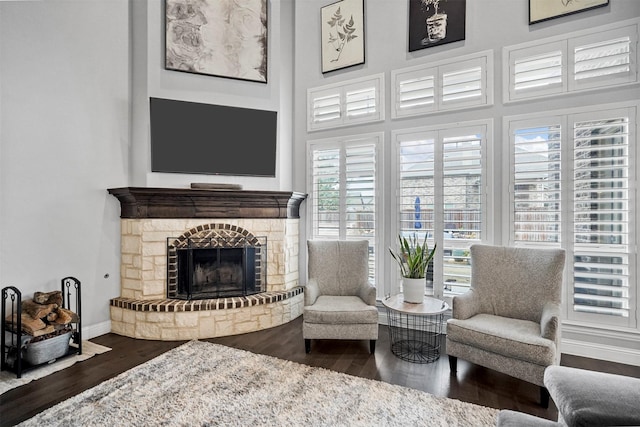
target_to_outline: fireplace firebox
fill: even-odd
[[[231,238],[216,236],[206,238],[168,239],[168,282],[167,294],[172,298],[190,300],[246,296],[266,291],[266,238],[252,237],[248,239],[244,236]]]

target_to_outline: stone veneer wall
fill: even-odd
[[[110,301],[112,332],[123,335],[142,339],[176,340],[206,338],[244,333],[268,328],[289,322],[303,313],[303,293],[299,285],[298,261],[299,251],[299,219],[242,219],[121,219],[121,296]],[[194,301],[166,300],[167,260],[167,238],[177,237],[189,230],[205,227],[211,224],[226,224],[248,230],[253,236],[267,236],[267,292],[255,296]]]

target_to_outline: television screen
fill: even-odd
[[[152,172],[257,176],[274,177],[276,168],[277,124],[277,112],[155,98],[150,98],[151,166]]]

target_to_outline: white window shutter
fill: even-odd
[[[493,51],[485,51],[475,54],[432,63],[427,66],[418,66],[391,71],[391,80],[393,85],[392,96],[392,119],[435,113],[439,111],[462,109],[493,104]]]
[[[562,93],[566,91],[566,42],[555,42],[529,47],[514,49],[505,48],[504,53],[508,61],[508,77],[509,86],[505,92],[505,102]]]
[[[503,48],[503,72],[505,76],[503,93],[504,103],[596,89],[638,83],[638,38],[640,19],[633,19],[590,29]]]
[[[532,127],[520,127],[511,131],[512,145],[513,176],[511,185],[513,242],[517,244],[540,243],[561,244],[562,221],[561,196],[561,125],[551,119],[546,124],[542,123]]]
[[[325,91],[323,92],[314,93],[311,99],[311,121],[310,123],[312,128],[324,126],[332,122],[339,122],[342,120],[341,103],[341,96],[339,91]]]
[[[629,83],[637,82],[637,39],[636,26],[631,26],[569,40],[569,51],[572,56],[569,71],[570,78],[569,83],[569,90],[575,91]]]
[[[487,57],[482,57],[476,59],[458,62],[454,64],[439,66],[440,97],[439,98],[439,110],[445,110],[458,109],[467,107],[488,105],[488,96]]]
[[[428,113],[435,110],[436,91],[436,74],[437,70],[433,68],[425,68],[416,70],[400,72],[396,71],[392,71],[392,80],[394,87],[392,94],[392,118],[402,117]]]
[[[380,199],[378,192],[378,177],[381,172],[377,164],[379,147],[382,143],[383,134],[369,134],[350,137],[315,141],[309,143],[309,165],[311,186],[309,190],[311,234],[313,238],[368,240],[370,245],[369,256],[369,275],[372,283],[376,283],[377,259],[377,222]]]
[[[384,74],[379,74],[374,76],[351,80],[335,84],[309,89],[307,93],[307,131],[312,131],[335,128],[357,124],[374,122],[384,120]]]
[[[577,312],[598,314],[625,318],[629,317],[629,251],[630,235],[629,164],[629,119],[624,117],[610,119],[578,121],[574,122],[573,132],[574,173],[573,192],[574,237],[573,310]]]

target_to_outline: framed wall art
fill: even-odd
[[[409,52],[458,41],[465,39],[466,11],[466,0],[409,0]]]
[[[364,9],[364,0],[343,0],[321,8],[321,32],[322,72],[324,73],[364,63],[365,56]]]
[[[605,6],[609,4],[609,0],[529,0],[529,25],[584,11]]]
[[[166,32],[165,47],[165,69],[266,83],[267,79],[267,0],[243,0],[241,6],[237,1],[229,0],[166,0],[165,5]]]

